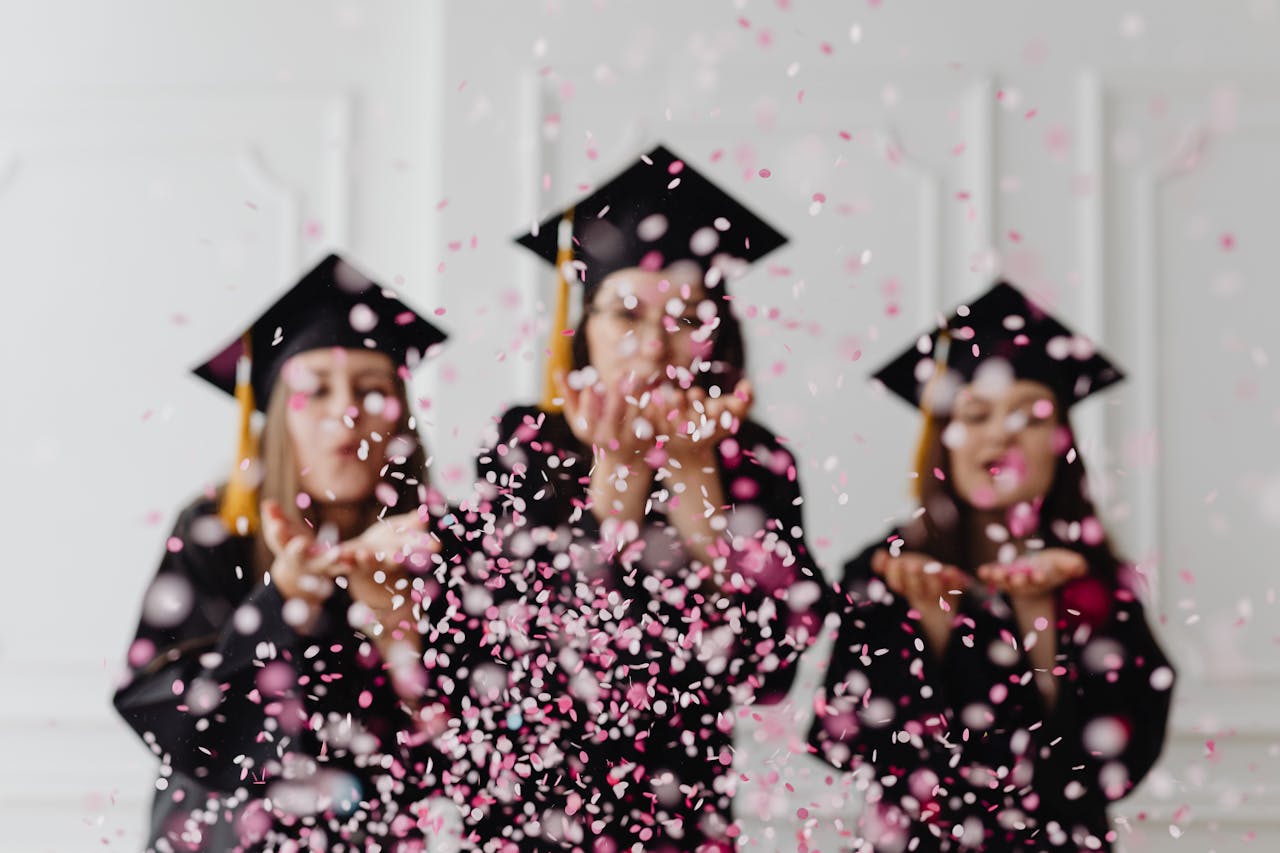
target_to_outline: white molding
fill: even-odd
[[[551,172],[549,146],[544,144],[542,123],[552,96],[545,78],[527,70],[520,80],[520,120],[517,125],[522,131],[519,142],[524,178],[521,182],[523,190],[519,205],[528,217],[516,227],[525,230],[544,214],[540,187],[543,176]],[[541,315],[535,308],[541,303],[547,304],[547,317],[553,309],[548,295],[553,291],[545,283],[554,279],[542,264],[527,260],[520,266],[519,287],[534,323],[535,340],[530,343],[535,356],[523,366],[516,364],[510,365],[517,380],[513,392],[517,400],[541,400],[543,390],[541,386],[546,362],[545,352],[548,343],[545,336],[538,334],[536,319]]]
[[[351,161],[355,106],[353,94],[335,95],[326,110],[325,121],[327,128],[323,179],[327,213],[323,224],[325,231],[325,242],[339,247],[349,247],[353,240],[352,225],[354,218],[352,191],[353,178]]]
[[[1160,378],[1164,342],[1161,319],[1161,194],[1174,182],[1191,172],[1191,166],[1204,160],[1204,150],[1216,138],[1211,128],[1203,122],[1186,127],[1176,145],[1154,162],[1136,165],[1115,179],[1131,181],[1118,185],[1117,193],[1132,190],[1133,262],[1131,299],[1128,309],[1133,321],[1124,331],[1133,342],[1135,363],[1130,366],[1133,376],[1131,425],[1141,436],[1154,436],[1160,457],[1164,455],[1162,430],[1164,400]],[[1080,152],[1081,162],[1106,167],[1106,142],[1112,121],[1107,111],[1112,98],[1158,93],[1181,99],[1208,97],[1222,79],[1236,79],[1216,72],[1179,70],[1165,72],[1085,73],[1079,82],[1080,121],[1088,123],[1089,150]],[[1163,631],[1176,652],[1191,658],[1183,663],[1183,683],[1195,694],[1208,689],[1220,703],[1222,690],[1253,689],[1273,695],[1280,686],[1280,660],[1244,662],[1246,674],[1223,678],[1203,647],[1188,641],[1176,627],[1184,615],[1174,597],[1173,585],[1156,574],[1149,579],[1157,608],[1169,617],[1170,626]],[[1162,467],[1154,463],[1133,474],[1133,526],[1136,554],[1163,563],[1168,535]],[[1256,75],[1243,75],[1237,87],[1267,99],[1274,109],[1260,118],[1258,110],[1244,112],[1229,138],[1280,133],[1280,102],[1272,81],[1269,86]],[[1087,262],[1096,257],[1097,270],[1090,264],[1090,272],[1105,280],[1106,274],[1119,275],[1122,270],[1107,270],[1104,198],[1098,198],[1096,214],[1081,203],[1081,219],[1098,233],[1081,234],[1081,252]],[[1249,716],[1250,710],[1237,706],[1229,710],[1236,717]]]
[[[983,77],[972,84],[964,97],[968,140],[975,155],[968,159],[967,184],[970,189],[977,220],[976,227],[963,229],[967,238],[966,257],[979,258],[996,252],[997,244],[995,229],[999,196],[995,175],[995,162],[998,156],[995,105],[995,81],[989,77]],[[988,282],[980,282],[979,289],[985,289]]]
[[[1089,177],[1092,182],[1091,192],[1078,199],[1076,204],[1077,246],[1080,286],[1077,326],[1104,351],[1109,351],[1113,328],[1108,321],[1115,308],[1108,309],[1111,290],[1106,268],[1106,129],[1105,96],[1099,76],[1091,70],[1084,70],[1076,81],[1076,119],[1078,143],[1076,150],[1076,175]],[[1094,464],[1110,466],[1107,456],[1122,431],[1115,422],[1118,413],[1115,407],[1092,405],[1085,408],[1072,419],[1083,434],[1096,437],[1101,445],[1101,458],[1096,458]]]
[[[236,162],[245,178],[260,192],[280,207],[283,234],[279,252],[279,281],[289,281],[295,276],[302,262],[301,251],[300,205],[297,192],[286,186],[270,173],[258,147],[252,143],[246,143],[241,146]]]
[[[11,181],[15,179],[19,171],[20,158],[18,152],[5,150],[0,152],[0,193],[4,193]]]

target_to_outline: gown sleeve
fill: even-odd
[[[275,587],[255,581],[248,540],[219,533],[212,505],[203,501],[183,510],[168,541],[166,552],[146,594],[136,636],[128,652],[129,674],[113,696],[117,711],[167,765],[217,790],[232,790],[281,756],[293,725],[277,725],[291,708],[290,696],[297,679],[289,662],[299,649],[300,637],[282,618],[283,601]],[[288,671],[268,666],[278,660]]]
[[[829,600],[824,579],[805,538],[797,459],[768,430],[750,421],[737,436],[723,440],[719,446],[722,482],[728,507],[727,565],[731,570],[731,607],[737,640],[734,661],[738,671],[739,699],[765,704],[781,701],[794,681],[800,656],[817,639]]]
[[[894,775],[920,767],[945,767],[948,758],[937,736],[949,728],[952,716],[943,692],[944,679],[929,649],[920,623],[909,615],[906,601],[893,595],[871,569],[871,556],[885,544],[876,542],[846,564],[834,598],[841,620],[822,689],[815,700],[815,718],[809,733],[809,743],[818,757],[839,769],[853,769],[860,763],[869,763]]]
[[[250,540],[220,533],[212,501],[189,506],[178,519],[157,572],[146,593],[137,632],[128,652],[129,672],[113,698],[116,709],[165,765],[216,791],[230,792],[288,774],[293,757],[310,759],[363,776],[370,750],[397,760],[392,773],[428,784],[439,763],[430,749],[411,736],[409,720],[372,642],[349,624],[350,596],[339,586],[325,602],[313,627],[304,635],[284,621],[284,600],[275,586],[255,578]]]
[[[1037,771],[1042,795],[1061,801],[1063,810],[1074,810],[1072,805],[1100,799],[1099,805],[1125,797],[1148,773],[1163,749],[1175,678],[1174,669],[1149,628],[1142,605],[1132,590],[1089,577],[1068,585],[1059,595],[1059,701],[1046,721],[1052,738],[1062,738]]]

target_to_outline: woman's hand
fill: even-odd
[[[592,447],[597,454],[620,464],[631,464],[635,457],[644,455],[654,445],[655,425],[644,415],[652,396],[644,390],[637,391],[634,379],[628,379],[616,385],[608,386],[597,383],[582,389],[573,389],[566,374],[560,373],[555,378],[559,396],[564,400],[564,415],[575,437],[585,445]]]
[[[1049,596],[1066,583],[1084,576],[1088,573],[1088,566],[1083,556],[1071,550],[1063,548],[1052,548],[1029,554],[1009,564],[989,563],[978,568],[977,575],[979,579],[1013,598],[1032,598]]]
[[[686,391],[668,386],[655,390],[646,414],[658,423],[658,434],[666,436],[663,448],[669,456],[683,464],[704,464],[714,460],[714,451],[718,443],[726,437],[737,433],[753,402],[753,391],[750,382],[744,379],[737,384],[731,393],[712,398],[701,388],[694,386]]]
[[[1082,555],[1065,548],[1052,548],[1026,555],[1010,564],[988,563],[977,570],[978,578],[1009,596],[1023,640],[1023,646],[1032,665],[1037,686],[1048,708],[1055,706],[1059,688],[1053,672],[1057,650],[1056,623],[1058,606],[1054,596],[1058,588],[1088,574],[1088,565]]]
[[[930,650],[939,661],[945,656],[953,624],[951,599],[965,590],[973,579],[955,566],[945,565],[925,554],[914,552],[905,552],[895,556],[885,549],[879,549],[872,555],[872,570],[884,578],[889,589],[906,600],[921,624]]]
[[[333,589],[332,578],[341,571],[337,564],[338,554],[334,548],[319,548],[312,532],[304,525],[286,516],[277,501],[267,500],[262,503],[260,510],[263,523],[263,538],[274,559],[270,569],[271,579],[286,600],[300,599],[315,607],[329,597]]]
[[[392,630],[411,615],[411,571],[425,569],[429,564],[429,555],[439,551],[440,543],[427,532],[429,518],[423,509],[380,519],[361,535],[340,544],[337,548],[339,563],[346,578],[352,599],[367,606],[385,629]]]
[[[950,610],[949,600],[966,589],[973,579],[955,566],[945,565],[925,554],[916,552],[904,552],[894,557],[887,549],[880,549],[873,554],[871,564],[873,571],[883,577],[890,590],[907,601],[910,606],[922,612]]]

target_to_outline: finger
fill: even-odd
[[[900,596],[907,596],[906,571],[904,564],[899,559],[891,559],[886,568],[885,573],[886,582],[890,589],[896,594]]]
[[[557,396],[562,400],[562,407],[567,413],[570,409],[571,403],[571,397],[575,396],[567,381],[567,372],[563,370],[558,370],[553,372],[552,379]],[[573,399],[572,404],[576,404],[576,399]]]
[[[281,574],[295,575],[302,570],[307,543],[299,537],[285,544],[280,550],[276,558],[280,568],[276,573]]]
[[[277,501],[268,499],[261,502],[260,513],[263,522],[262,529],[264,541],[273,554],[278,554],[283,546],[283,536],[282,511]]]
[[[988,564],[981,566],[978,570],[978,577],[990,586],[999,589],[1004,587],[1006,580],[1006,573],[1003,567],[996,564]]]
[[[914,605],[918,607],[930,601],[929,587],[925,578],[918,569],[908,568],[903,572],[903,577],[907,599]]]
[[[972,584],[973,580],[971,576],[959,569],[953,566],[945,566],[943,571],[944,583],[948,592],[955,591],[962,593]]]
[[[556,374],[557,392],[563,401],[563,408],[564,414],[575,436],[581,437],[582,417],[582,391],[572,388],[568,383],[566,375],[561,372]]]
[[[883,576],[886,571],[890,557],[889,552],[885,549],[879,549],[872,553],[871,562],[871,567],[873,572]]]
[[[729,411],[737,420],[745,417],[753,402],[753,392],[749,380],[743,379],[735,387],[734,392],[726,397],[722,397],[725,409]]]
[[[610,450],[615,448],[611,446],[616,440],[621,417],[622,397],[621,390],[614,385],[605,389],[600,402],[601,412],[599,419],[594,423],[593,443],[600,448]]]

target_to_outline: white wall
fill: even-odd
[[[108,3],[5,2],[0,27],[0,253],[7,303],[0,352],[5,392],[0,442],[4,487],[5,590],[0,609],[0,850],[138,850],[155,761],[110,709],[109,700],[144,591],[177,508],[223,475],[233,447],[234,407],[186,373],[310,262],[337,246],[421,306],[434,306],[435,204],[440,192],[438,7],[414,2],[226,2],[199,4],[124,0]]]
[[[905,473],[917,423],[903,407],[868,390],[864,376],[934,316],[1004,271],[1106,347],[1133,379],[1077,412],[1112,530],[1154,579],[1152,610],[1184,673],[1171,749],[1155,778],[1123,808],[1129,850],[1266,849],[1279,841],[1276,615],[1270,553],[1280,522],[1280,386],[1270,376],[1268,332],[1276,327],[1280,169],[1280,4],[1273,0],[1018,2],[1014,0],[495,2],[83,3],[6,0],[0,30],[0,256],[16,299],[3,343],[5,539],[14,543],[0,625],[0,765],[0,824],[21,849],[135,848],[151,763],[105,705],[140,596],[177,503],[220,474],[230,446],[231,408],[183,373],[304,262],[337,245],[424,308],[443,307],[455,340],[422,381],[438,479],[457,494],[484,423],[507,403],[536,396],[549,275],[509,241],[523,226],[654,142],[664,141],[775,221],[793,241],[735,290],[747,320],[762,418],[792,440],[804,463],[809,537],[830,570],[907,505]],[[835,850],[833,818],[854,813],[817,763],[793,754],[821,654],[814,654],[791,707],[769,712],[743,739],[743,811],[757,849],[796,850],[799,806],[811,810],[812,846]],[[798,794],[764,781],[771,769]]]

